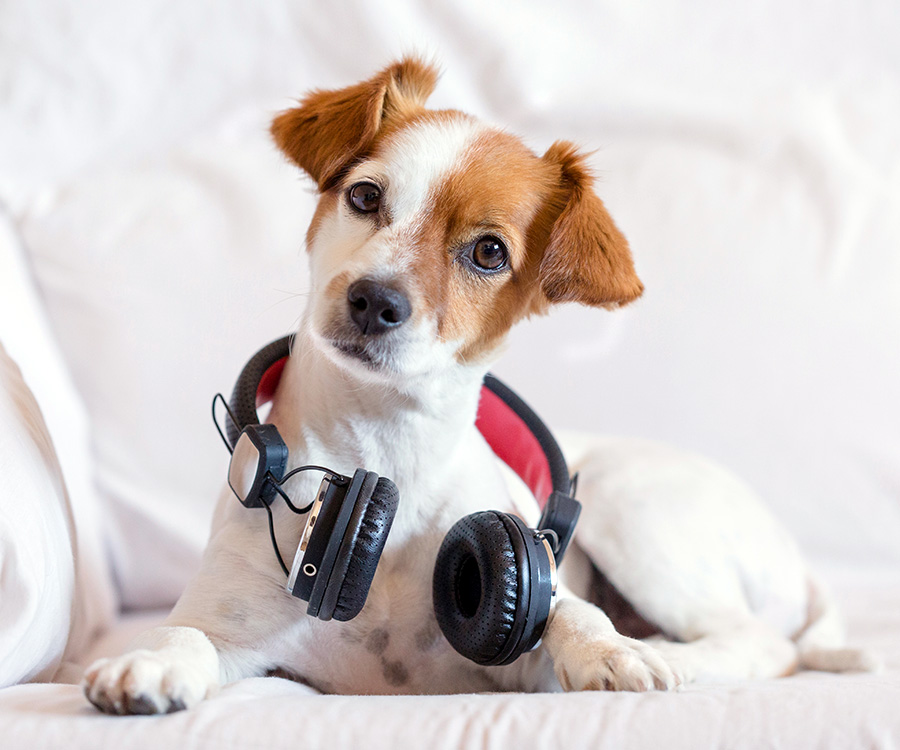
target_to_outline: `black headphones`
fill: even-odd
[[[349,620],[358,615],[364,605],[396,511],[399,495],[396,485],[390,480],[359,467],[350,478],[324,467],[303,466],[286,473],[288,450],[275,425],[259,423],[257,408],[272,399],[290,351],[293,337],[285,337],[266,346],[247,362],[237,380],[231,397],[226,443],[233,452],[228,474],[229,487],[245,507],[267,509],[273,546],[281,566],[288,578],[287,591],[308,603],[307,613],[323,620]],[[295,513],[308,513],[306,525],[289,572],[278,550],[270,504],[278,493]],[[305,470],[321,470],[324,476],[313,502],[305,508],[295,508],[281,487],[294,474]]]
[[[537,529],[531,529],[515,515],[492,511],[474,513],[458,521],[446,535],[437,556],[433,576],[433,597],[436,619],[447,640],[461,654],[484,666],[507,664],[538,644],[555,605],[557,568],[572,537],[581,510],[563,455],[548,429],[522,399],[496,378],[488,374],[483,384],[476,425],[495,453],[522,479],[544,508]],[[243,368],[231,397],[226,443],[232,453],[227,482],[246,508],[265,507],[274,549],[288,580],[287,591],[309,603],[308,613],[322,619],[350,620],[362,610],[396,511],[399,493],[393,481],[361,468],[350,478],[320,466],[301,466],[285,474],[289,450],[274,425],[260,424],[256,408],[272,399],[294,340],[290,335],[265,346]],[[282,559],[275,540],[271,503],[279,494],[294,512],[309,514],[290,573]],[[326,474],[313,501],[305,508],[296,508],[281,487],[295,472],[316,469]]]
[[[446,535],[437,556],[433,576],[433,604],[437,622],[448,641],[460,654],[482,665],[505,665],[537,646],[555,606],[557,568],[574,533],[581,509],[562,452],[548,429],[527,404],[497,378],[487,374],[483,384],[476,425],[496,455],[521,478],[544,509],[535,530],[530,528],[517,516],[497,511],[481,511],[460,519]]]

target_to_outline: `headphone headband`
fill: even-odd
[[[563,454],[549,429],[531,408],[511,388],[489,373],[483,382],[476,421],[476,426],[497,456],[517,474],[531,491],[543,512],[541,528],[553,529],[559,537],[556,554],[561,557],[569,541],[581,507],[571,496],[572,484]],[[257,408],[273,398],[295,338],[291,335],[274,341],[263,348],[248,361],[239,376],[232,394],[230,404],[236,423],[228,421],[227,428],[228,442],[234,447],[244,427],[259,424]]]
[[[259,350],[244,366],[235,384],[229,404],[235,420],[227,419],[226,432],[228,441],[233,450],[245,426],[260,424],[256,408],[272,400],[293,345],[294,336],[290,335],[274,341]]]
[[[547,427],[537,415],[514,391],[490,373],[484,378],[476,421],[476,425],[496,455],[514,471],[529,488],[542,507],[552,492],[559,492],[566,495],[570,494],[571,484],[568,468],[561,450]]]

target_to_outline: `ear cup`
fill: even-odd
[[[529,596],[527,552],[522,532],[510,516],[493,510],[466,516],[455,524],[446,535],[437,556],[433,580],[433,597],[436,619],[446,638],[459,653],[480,664],[499,664],[507,659],[512,640],[523,627]]]
[[[331,617],[340,621],[350,620],[360,612],[364,605],[398,506],[399,492],[393,481],[368,471],[355,501],[355,507],[343,539],[340,552],[322,604],[332,611]]]

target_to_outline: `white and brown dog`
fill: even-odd
[[[803,665],[837,670],[867,666],[863,654],[842,649],[834,610],[815,584],[792,542],[746,490],[716,468],[657,447],[599,442],[582,468],[581,500],[585,503],[578,540],[605,576],[594,591],[609,613],[564,588],[538,649],[503,667],[482,667],[456,654],[439,632],[432,606],[432,569],[441,539],[459,517],[484,509],[517,510],[494,455],[474,425],[481,383],[513,323],[563,301],[616,309],[643,293],[626,241],[594,192],[585,160],[570,143],[557,142],[540,158],[510,134],[456,111],[432,111],[423,107],[437,80],[433,68],[409,58],[348,89],[311,92],[298,107],[278,115],[271,132],[282,151],[316,181],[321,197],[307,236],[312,283],[309,303],[269,416],[290,448],[291,465],[314,461],[346,472],[362,465],[396,481],[402,499],[362,613],[349,622],[324,622],[306,614],[304,603],[288,594],[270,545],[266,515],[246,511],[226,488],[220,499],[202,566],[163,626],[143,634],[125,655],[97,662],[85,673],[84,690],[91,703],[111,713],[159,713],[191,706],[231,680],[277,672],[337,693],[439,693],[496,690],[670,689],[687,679],[778,676]],[[305,520],[275,505],[278,536],[296,545]],[[314,478],[298,479],[290,489],[295,496],[315,494]],[[651,645],[626,635],[643,635],[664,634]]]

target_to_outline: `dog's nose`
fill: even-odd
[[[348,289],[348,300],[350,308],[350,316],[361,332],[367,335],[379,335],[403,324],[411,316],[411,306],[407,297],[398,290],[371,279],[364,278],[353,283]]]

